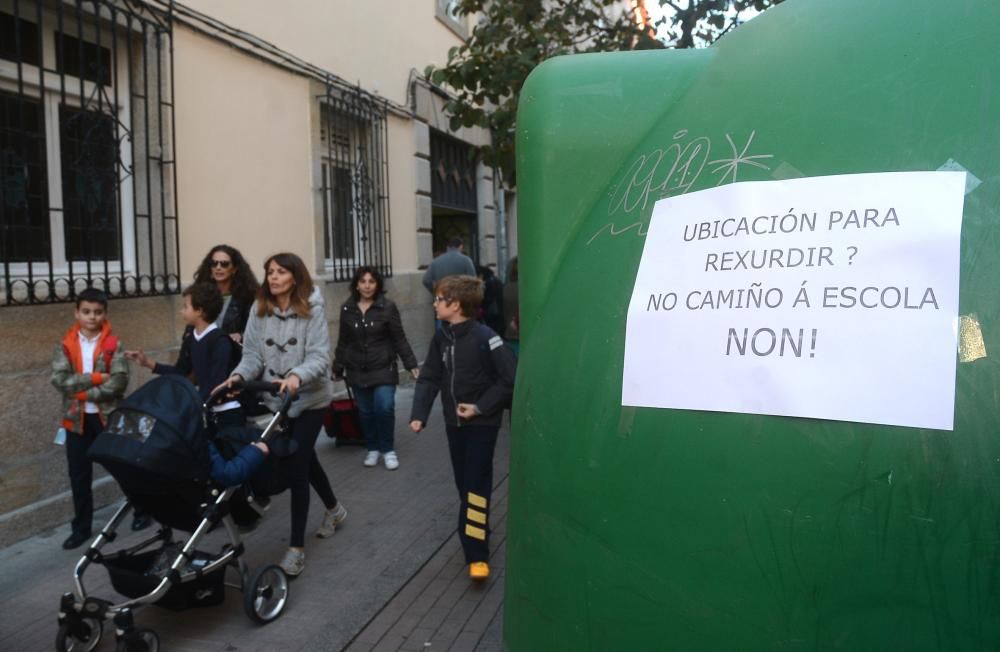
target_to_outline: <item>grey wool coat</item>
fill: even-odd
[[[298,315],[290,308],[284,312],[276,307],[268,314],[259,317],[256,302],[251,312],[243,337],[243,354],[240,362],[232,372],[248,380],[278,381],[294,372],[300,379],[299,399],[289,408],[289,416],[294,418],[306,410],[325,408],[333,398],[333,387],[330,377],[330,340],[322,293],[315,287],[309,299],[310,316],[305,318]],[[280,404],[279,398],[264,394],[261,399],[269,409],[276,410]]]

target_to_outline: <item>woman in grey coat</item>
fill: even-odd
[[[281,391],[287,391],[300,397],[290,407],[288,426],[291,438],[299,444],[288,460],[290,470],[291,518],[290,546],[280,566],[290,577],[300,574],[304,568],[304,536],[308,512],[311,484],[323,501],[327,510],[317,536],[324,538],[331,536],[347,514],[346,509],[337,501],[326,475],[316,456],[314,447],[322,422],[324,413],[333,396],[332,384],[329,377],[330,359],[329,333],[321,293],[314,285],[303,261],[295,254],[281,253],[269,257],[264,265],[266,280],[260,289],[243,336],[243,356],[226,384],[231,385],[237,380],[258,378],[276,383]],[[268,396],[263,401],[272,409],[277,409],[280,398]]]

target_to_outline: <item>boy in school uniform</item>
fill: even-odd
[[[185,332],[177,362],[173,365],[158,363],[147,356],[142,349],[125,351],[126,358],[159,374],[193,376],[202,401],[208,401],[212,390],[226,380],[235,366],[235,344],[215,322],[223,307],[224,300],[216,284],[212,282],[192,284],[182,292],[181,317],[189,328]],[[208,447],[211,466],[210,477],[221,486],[237,486],[248,482],[260,468],[270,448],[263,442],[254,442],[245,446],[229,459],[223,456],[215,442],[209,440]],[[228,400],[212,407],[216,432],[228,427],[243,427],[246,422],[245,410],[237,400]],[[265,510],[270,498],[262,494],[254,497],[254,502]]]
[[[92,481],[93,465],[86,453],[107,422],[107,418],[125,392],[129,377],[128,367],[120,344],[107,319],[108,298],[105,293],[94,288],[88,288],[77,294],[74,314],[76,322],[56,346],[52,359],[50,382],[63,394],[63,412],[62,427],[66,430],[65,445],[75,514],[71,524],[71,535],[62,543],[65,549],[76,548],[90,538],[93,513]],[[148,526],[151,522],[148,517],[136,513],[132,526],[134,530]]]
[[[460,499],[458,531],[471,579],[484,580],[489,577],[488,516],[492,485],[493,456],[503,410],[511,403],[517,361],[510,350],[493,330],[472,318],[483,301],[483,282],[474,276],[448,276],[435,284],[434,307],[437,319],[444,324],[434,335],[417,381],[410,424],[413,432],[420,432],[426,424],[435,396],[440,392],[452,466]]]
[[[234,353],[235,344],[215,323],[224,303],[223,298],[215,283],[194,283],[182,292],[181,318],[190,328],[185,332],[176,365],[169,365],[155,362],[140,349],[126,351],[124,356],[157,374],[192,376],[203,401],[207,401],[213,389],[225,381],[238,360]],[[218,428],[245,425],[245,413],[238,401],[231,400],[212,407]]]

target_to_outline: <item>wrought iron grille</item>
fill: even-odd
[[[430,153],[433,224],[432,246],[435,254],[445,251],[449,242],[457,237],[465,243],[465,253],[475,261],[479,260],[477,179],[476,175],[478,158],[475,147],[433,129],[430,135]]]
[[[468,144],[437,131],[432,131],[430,139],[432,190],[432,202],[434,206],[472,214],[476,214],[478,210],[476,186],[476,174],[477,158],[475,149]]]
[[[321,143],[321,168],[325,254],[328,269],[337,281],[349,281],[358,265],[367,265],[377,268],[386,278],[392,275],[388,197],[388,155],[385,106],[382,102],[358,89],[343,88],[329,85],[321,99],[320,139]]]
[[[172,16],[131,0],[0,0],[0,306],[72,301],[84,287],[99,287],[114,297],[141,296],[176,293],[180,290],[175,181],[172,46]]]

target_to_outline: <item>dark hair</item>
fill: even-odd
[[[359,283],[365,274],[370,274],[373,278],[376,284],[376,291],[375,296],[384,293],[384,281],[382,276],[376,268],[369,266],[359,266],[354,273],[351,282],[351,297],[356,302],[360,300],[360,293],[357,288]]]
[[[87,287],[76,295],[76,307],[78,310],[82,302],[96,303],[101,305],[106,311],[108,306],[108,297],[105,292],[99,289],[91,287]]]
[[[307,267],[300,257],[293,253],[283,252],[271,256],[263,263],[265,282],[261,284],[257,294],[257,314],[262,317],[268,314],[277,304],[276,299],[272,293],[266,280],[268,267],[273,262],[292,273],[294,281],[291,297],[290,307],[301,317],[309,317],[311,313],[309,305],[309,298],[313,289],[313,283]]]
[[[460,303],[462,315],[469,318],[473,317],[482,303],[484,296],[484,286],[483,281],[476,277],[464,275],[452,275],[439,280],[435,285],[435,294],[443,297],[447,302],[456,301]]]
[[[452,237],[447,244],[449,248],[456,248],[464,245],[463,239],[459,237]]]
[[[228,255],[234,267],[235,272],[232,278],[231,293],[241,306],[249,306],[254,300],[260,286],[250,266],[242,255],[240,251],[233,247],[225,244],[220,244],[213,247],[203,259],[194,275],[195,283],[214,283],[211,273],[212,265],[212,259],[215,253],[220,251]]]
[[[205,320],[210,323],[216,320],[223,307],[223,297],[217,286],[214,282],[201,282],[192,285],[183,290],[182,296],[190,297],[190,302],[193,309],[202,311]]]
[[[518,258],[516,256],[510,259],[508,267],[508,282],[518,282]]]
[[[488,280],[495,275],[493,271],[490,267],[483,265],[476,265],[477,275],[482,277],[484,280]]]

